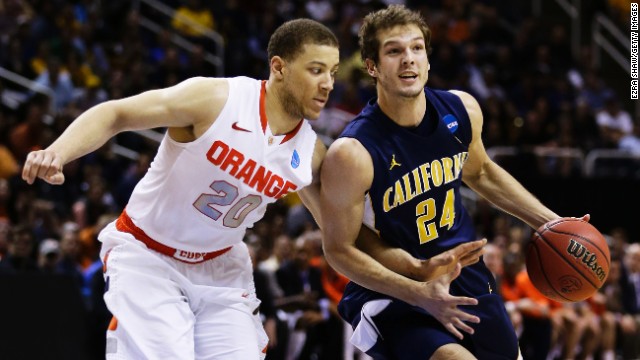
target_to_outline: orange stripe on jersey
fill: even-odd
[[[114,317],[116,316],[112,316],[112,318],[108,326],[108,330],[111,331],[115,331],[117,329],[118,323],[117,319]]]
[[[282,144],[286,142],[295,136],[302,126],[303,120],[300,120],[298,124],[293,130],[286,134],[286,136],[282,139],[283,140],[279,143]]]
[[[260,116],[261,126],[263,133],[264,134],[266,134],[267,120],[265,103],[266,93],[266,80],[261,81],[261,87],[259,105]]]
[[[106,253],[103,260],[103,273],[106,273],[107,269],[107,261],[110,253],[112,249],[109,249]]]

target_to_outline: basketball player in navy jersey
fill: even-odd
[[[321,170],[321,205],[325,254],[330,264],[351,279],[339,306],[340,315],[354,326],[353,343],[376,359],[515,359],[519,357],[517,338],[496,288],[494,277],[482,261],[463,268],[458,274],[447,274],[432,282],[433,295],[429,298],[415,296],[411,279],[396,281],[390,270],[411,277],[404,267],[408,254],[417,259],[428,259],[476,238],[471,217],[463,207],[460,189],[462,182],[497,206],[535,228],[559,216],[542,204],[510,175],[488,157],[481,140],[482,118],[481,108],[473,97],[461,91],[440,91],[426,87],[429,67],[430,31],[420,14],[397,4],[365,16],[359,35],[361,52],[367,71],[376,83],[377,95],[345,129],[328,151]],[[363,217],[366,224],[378,231],[382,239],[403,251],[383,251],[386,255],[359,242],[356,248],[356,239]],[[452,295],[461,300],[458,304],[445,300]],[[475,304],[467,299],[477,300],[477,306],[461,307],[455,305]],[[344,181],[344,174],[349,174],[349,181]]]

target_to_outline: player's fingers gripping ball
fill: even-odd
[[[602,234],[592,225],[580,219],[572,218],[562,218],[546,223],[536,230],[527,249],[526,260],[526,265],[529,277],[536,288],[543,294],[551,299],[562,302],[576,302],[589,298],[603,285],[609,273],[610,259],[610,252],[606,241]]]

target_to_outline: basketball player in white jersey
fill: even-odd
[[[126,208],[116,222],[107,226],[100,234],[107,290],[105,301],[114,318],[107,333],[107,359],[229,359],[248,360],[264,358],[267,340],[258,316],[259,301],[255,297],[250,259],[242,240],[246,230],[263,216],[266,205],[295,190],[318,220],[319,185],[307,186],[315,179],[326,150],[305,119],[316,119],[326,103],[334,82],[339,60],[338,41],[328,28],[312,20],[300,19],[285,23],[274,32],[268,46],[270,73],[268,82],[247,78],[192,78],[170,88],[149,91],[129,98],[102,103],[86,111],[47,149],[29,153],[23,171],[23,177],[30,185],[38,177],[54,185],[64,182],[63,165],[97,149],[121,131],[164,127],[168,129],[148,172],[136,187]],[[477,261],[482,242],[442,255],[437,261],[417,263],[418,271],[437,274],[436,266]]]
[[[100,233],[107,286],[105,301],[114,318],[107,335],[107,359],[258,359],[265,354],[267,340],[257,315],[259,302],[254,293],[250,258],[242,240],[246,230],[264,215],[266,206],[289,192],[300,190],[310,184],[326,149],[305,119],[316,119],[328,100],[339,61],[338,41],[330,30],[317,22],[301,19],[284,24],[274,32],[269,43],[270,75],[268,82],[245,78],[192,78],[170,88],[149,91],[132,97],[100,104],[86,111],[47,149],[29,154],[23,172],[24,179],[30,184],[38,177],[55,185],[64,182],[63,165],[97,149],[121,131],[169,127],[148,172],[136,187],[124,212]]]

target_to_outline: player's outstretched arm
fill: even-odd
[[[483,248],[488,240],[484,239],[462,244],[429,259],[417,259],[401,248],[393,247],[384,241],[374,232],[366,226],[362,226],[356,242],[356,247],[369,255],[389,269],[399,274],[406,276],[415,280],[428,282],[455,270],[457,263],[464,267],[477,263],[483,254]]]
[[[71,161],[98,149],[116,134],[123,131],[147,129],[159,127],[188,128],[194,132],[203,131],[218,114],[225,102],[228,94],[228,86],[226,80],[218,79],[192,78],[172,87],[149,91],[127,98],[109,101],[99,104],[87,110],[76,119],[71,124],[47,149],[28,153],[21,177],[31,185],[38,177],[52,184],[60,184],[64,182],[62,166]]]
[[[460,97],[468,113],[472,125],[473,137],[469,149],[469,157],[463,168],[463,181],[472,189],[490,202],[504,211],[520,219],[535,229],[547,222],[560,217],[545,206],[527,190],[510,174],[488,157],[481,138],[483,118],[480,106],[472,96],[464,92],[458,91],[451,91]]]
[[[371,184],[373,177],[373,165],[370,157],[360,143],[353,139],[338,139],[329,149],[322,165],[321,176],[320,206],[322,221],[323,245],[326,258],[330,265],[353,281],[369,289],[390,295],[406,302],[426,309],[458,337],[462,337],[458,329],[470,333],[474,330],[464,322],[479,322],[478,318],[459,309],[458,305],[477,305],[477,299],[465,297],[454,297],[449,294],[449,284],[459,273],[461,266],[457,265],[453,271],[433,282],[419,282],[393,272],[355,246],[356,239],[361,229],[364,207],[364,194]],[[343,180],[346,173],[351,175],[348,182]]]

